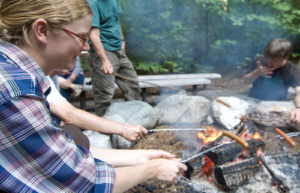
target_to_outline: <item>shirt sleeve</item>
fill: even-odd
[[[82,72],[83,72],[83,70],[80,63],[80,58],[78,57],[77,56],[76,61],[74,68],[71,72],[73,74],[77,76]]]
[[[292,79],[292,81],[291,86],[295,88],[300,86],[300,68],[297,66],[293,64],[290,64],[294,67],[290,68],[293,70],[290,71]]]
[[[1,163],[0,168],[0,176],[5,177],[0,180],[1,188],[8,192],[105,192],[111,192],[112,190],[115,177],[115,171],[113,167],[99,160],[94,159],[89,151],[81,146],[77,146],[68,134],[62,129],[53,126],[49,111],[47,102],[43,99],[36,96],[29,95],[17,97],[0,105],[0,117],[1,121],[0,140],[1,153],[0,156]]]
[[[51,90],[49,94],[47,95],[46,100],[47,100],[49,104],[56,101],[66,101],[66,100],[59,92],[54,84],[54,83],[50,77],[48,75],[47,77],[49,81],[51,86]]]
[[[91,27],[96,27],[100,29],[100,17],[99,2],[98,2],[94,0],[87,0],[90,5],[91,9],[92,7],[93,16],[92,20]]]

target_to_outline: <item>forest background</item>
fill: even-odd
[[[292,42],[294,50],[291,59],[295,61],[300,57],[300,0],[118,0],[123,11],[121,18],[122,26],[126,41],[126,53],[133,63],[139,74],[191,73],[212,72],[220,67],[233,67],[238,69],[245,68],[250,58],[263,52],[265,45],[274,38],[284,38]]]

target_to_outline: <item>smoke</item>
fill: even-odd
[[[166,73],[195,72],[211,71],[219,66],[234,65],[238,66],[247,57],[251,57],[262,52],[266,44],[271,40],[275,38],[286,36],[281,28],[279,20],[271,5],[273,2],[266,4],[258,2],[235,0],[229,1],[227,5],[224,1],[211,1],[211,3],[206,3],[202,0],[194,1],[190,0],[186,1],[178,0],[146,0],[133,0],[120,3],[124,13],[121,18],[123,28],[127,42],[127,53],[132,60],[138,63],[144,62],[153,63],[150,65],[159,65],[164,68]]]

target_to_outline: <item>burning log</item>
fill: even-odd
[[[218,148],[210,151],[207,154],[206,152],[206,156],[208,156],[215,165],[220,165],[225,164],[225,163],[234,161],[243,154],[243,150],[247,150],[248,156],[252,156],[255,155],[256,157],[256,153],[260,146],[263,150],[265,146],[265,142],[258,140],[251,139],[247,141],[249,145],[249,148],[245,149],[243,147],[236,143],[231,143],[225,144]]]
[[[253,176],[255,175],[255,174],[258,170],[260,166],[259,162],[257,157],[252,157],[254,158],[247,159],[228,165],[223,165],[215,167],[214,172],[215,181],[216,181],[218,185],[231,189],[234,189],[242,185]]]

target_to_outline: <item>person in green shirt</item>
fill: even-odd
[[[90,36],[89,34],[90,39],[89,43],[91,48],[89,52],[88,63],[92,66],[92,71],[91,75],[94,92],[95,108],[95,113],[99,116],[103,116],[106,110],[109,106],[114,93],[116,83],[122,91],[126,101],[135,100],[140,100],[140,91],[138,83],[113,76],[113,72],[132,79],[137,79],[137,74],[132,64],[125,53],[125,42],[120,23],[120,16],[122,11],[117,0],[107,0],[103,1],[95,0],[88,0],[88,2],[91,6],[93,11],[93,17],[91,27]]]

